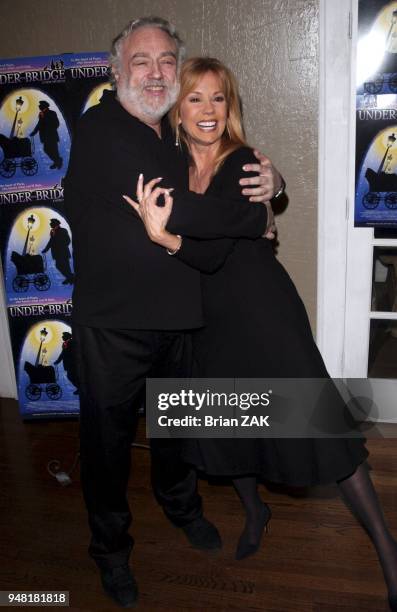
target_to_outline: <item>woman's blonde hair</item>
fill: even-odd
[[[182,101],[190,92],[194,91],[197,81],[210,71],[218,77],[221,83],[227,106],[227,114],[226,127],[221,139],[219,150],[215,160],[215,167],[214,174],[218,171],[225,158],[235,150],[246,145],[243,127],[240,101],[237,82],[234,76],[228,68],[217,59],[208,57],[193,57],[183,63],[180,75],[180,92],[177,100],[169,115],[171,124],[175,132],[177,144],[184,143],[190,154],[190,149],[188,137],[180,122],[180,109]]]

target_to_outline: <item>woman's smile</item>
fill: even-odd
[[[209,131],[214,130],[217,126],[217,121],[202,121],[197,123],[197,126],[201,129],[205,131]]]

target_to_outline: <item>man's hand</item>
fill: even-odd
[[[280,189],[283,183],[281,175],[278,171],[272,164],[270,159],[255,149],[254,153],[260,163],[256,164],[247,164],[243,166],[243,170],[249,172],[256,172],[258,176],[240,179],[239,184],[247,187],[242,190],[242,194],[249,196],[250,202],[260,202],[265,203],[271,199]]]

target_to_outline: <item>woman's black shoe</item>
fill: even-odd
[[[263,532],[268,532],[268,526],[271,516],[271,511],[267,504],[263,504],[263,506],[260,518],[258,522],[257,536],[254,543],[250,535],[246,527],[241,535],[236,549],[235,558],[236,560],[240,560],[252,555],[257,552],[261,543]]]

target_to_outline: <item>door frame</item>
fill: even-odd
[[[350,115],[351,103],[351,40],[349,36],[352,9],[350,1],[342,0],[320,0],[319,9],[319,128],[318,151],[318,257],[317,288],[317,343],[332,377],[342,377],[344,369],[347,251],[349,195],[349,178],[351,127]]]

